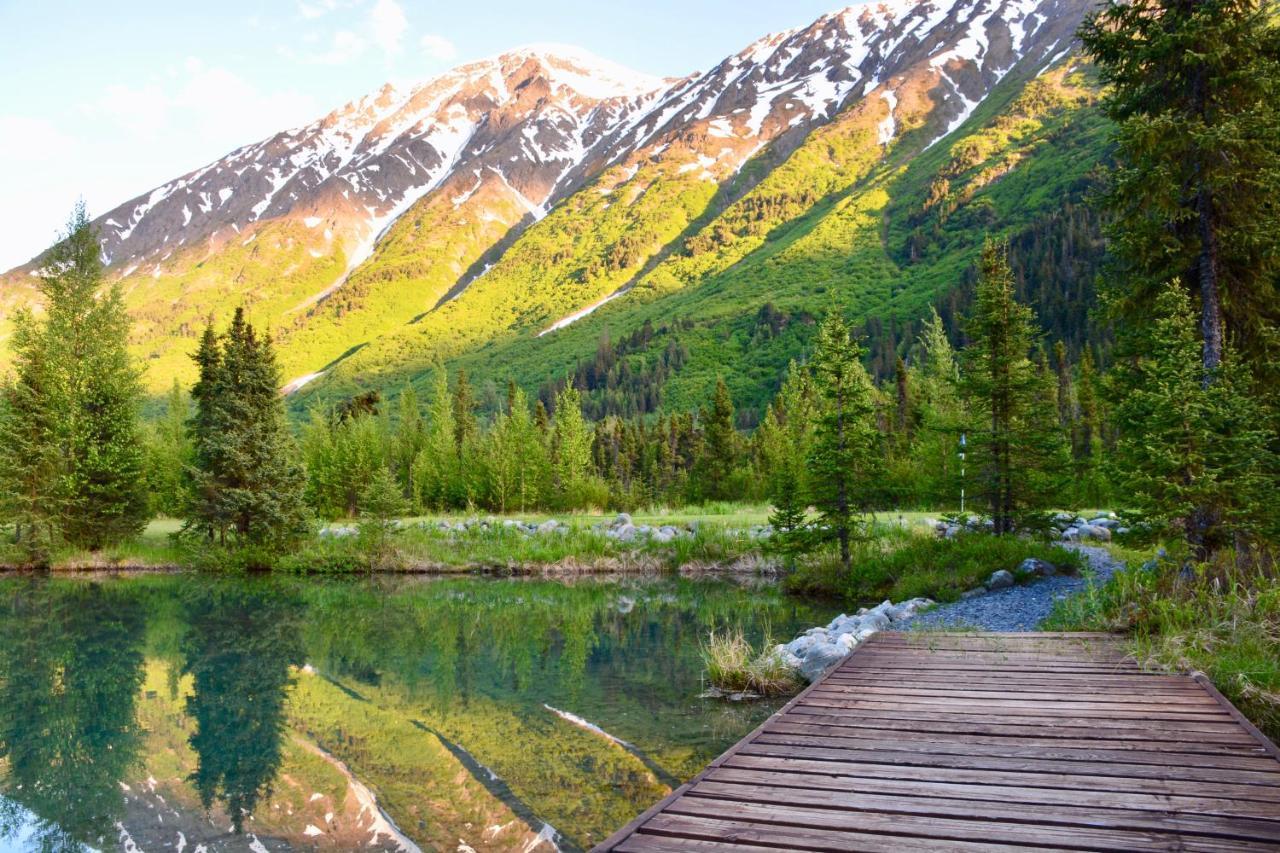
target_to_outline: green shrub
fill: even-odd
[[[1018,575],[1018,567],[1026,558],[1039,558],[1066,572],[1078,571],[1082,564],[1078,554],[1060,546],[1014,536],[994,536],[981,532],[966,533],[947,539],[890,526],[854,547],[851,571],[845,573],[834,553],[821,552],[786,578],[788,591],[842,599],[853,605],[888,599],[896,602],[916,597],[925,597],[944,602],[956,600],[962,592],[980,585],[995,571],[1003,569]]]

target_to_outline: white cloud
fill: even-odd
[[[334,33],[331,43],[328,49],[322,52],[309,55],[306,60],[319,64],[332,65],[344,65],[359,59],[363,54],[367,45],[365,39],[355,32],[348,30],[340,30]]]
[[[314,0],[314,2],[304,2],[304,0],[298,0],[297,5],[298,11],[302,18],[309,20],[321,17],[337,9],[340,5],[338,0]]]
[[[420,46],[429,58],[443,62],[452,61],[457,55],[457,48],[449,39],[437,34],[424,34],[420,40]]]
[[[369,26],[372,38],[385,54],[394,56],[400,53],[402,39],[409,26],[407,18],[402,8],[396,0],[376,0],[369,16]]]

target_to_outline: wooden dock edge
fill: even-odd
[[[1209,678],[1202,672],[1190,672],[1190,677],[1195,681],[1231,715],[1239,725],[1247,731],[1263,748],[1272,757],[1280,761],[1280,748],[1273,742],[1260,730],[1228,699],[1217,689]]]
[[[709,773],[735,754],[745,745],[751,741],[776,719],[788,712],[811,692],[823,684],[832,673],[841,668],[844,663],[881,637],[882,632],[873,635],[855,647],[850,653],[827,669],[822,675],[744,736],[727,750],[723,752],[687,782],[677,788],[591,849],[591,853],[605,853],[629,837],[643,824],[699,782]]]

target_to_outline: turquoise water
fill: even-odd
[[[742,624],[756,640],[768,632],[782,639],[833,616],[829,608],[786,597],[770,586],[751,588],[719,580],[631,579],[561,581],[475,578],[342,582],[296,579],[222,579],[196,575],[152,575],[115,579],[9,577],[0,582],[0,850],[295,850],[543,850],[588,848],[696,772],[775,709],[778,702],[731,704],[701,699],[700,643],[711,629]]]

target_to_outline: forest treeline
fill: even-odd
[[[886,509],[958,507],[962,488],[999,533],[1032,530],[1046,509],[1117,502],[1152,529],[1183,536],[1200,555],[1276,539],[1277,511],[1269,496],[1277,481],[1276,331],[1280,315],[1280,208],[1280,32],[1267,8],[1249,0],[1184,5],[1144,0],[1106,5],[1080,33],[1110,88],[1103,106],[1114,123],[1116,165],[1107,172],[1097,212],[1066,204],[1059,220],[1009,242],[989,237],[971,276],[972,296],[950,306],[963,320],[931,313],[902,345],[869,353],[838,302],[803,319],[815,328],[805,359],[793,362],[767,412],[741,418],[722,379],[698,411],[663,413],[654,389],[682,364],[678,319],[658,331],[647,325],[540,388],[533,402],[513,383],[497,406],[480,406],[465,373],[437,369],[424,402],[409,387],[389,406],[373,391],[311,414],[296,429],[286,421],[272,342],[239,311],[223,331],[208,325],[195,356],[200,377],[191,389],[174,388],[165,416],[150,425],[139,421],[139,369],[127,352],[129,323],[118,288],[106,285],[96,236],[81,206],[39,276],[46,313],[20,312],[13,337],[14,373],[0,394],[0,502],[17,540],[35,559],[61,542],[91,550],[135,535],[154,513],[184,518],[184,535],[223,547],[283,552],[308,535],[313,519],[435,511],[561,511],[751,499],[771,502],[780,546],[800,551],[838,542],[844,563],[866,513]],[[1096,275],[1102,339],[1080,337],[1087,323],[1071,312]],[[660,359],[635,373],[623,355],[647,347],[660,331],[673,333]],[[777,334],[789,319],[764,306],[756,320],[759,332]],[[1083,260],[1101,230],[1109,242],[1100,272]],[[1027,300],[1052,303],[1049,338]],[[1222,46],[1205,55],[1183,50],[1203,43]],[[1106,350],[1105,373],[1094,362]]]

